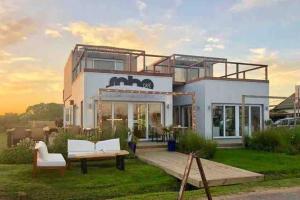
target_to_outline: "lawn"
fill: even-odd
[[[115,161],[104,161],[97,164],[100,164],[89,168],[89,173],[85,175],[81,174],[79,166],[73,166],[72,169],[67,171],[64,177],[60,177],[57,172],[47,172],[39,174],[37,178],[31,178],[32,166],[30,165],[0,165],[0,191],[5,192],[8,197],[15,198],[18,192],[23,191],[27,193],[31,199],[105,199],[145,193],[172,191],[177,191],[179,186],[176,179],[166,174],[160,169],[145,164],[135,159],[126,160],[126,171],[120,171],[115,168]]]
[[[30,199],[109,199],[135,199],[139,200],[143,199],[147,200],[162,199],[176,199],[179,188],[179,182],[159,169],[146,164],[136,159],[129,159],[126,163],[126,172],[118,171],[115,167],[115,162],[111,161],[99,162],[100,166],[93,166],[89,168],[89,173],[86,175],[81,175],[79,166],[73,166],[72,169],[67,171],[65,177],[60,177],[57,172],[44,172],[34,179],[31,177],[32,165],[0,165],[0,200],[3,194],[7,195],[12,198],[16,197],[17,192],[22,191],[28,193]],[[282,187],[300,186],[300,156],[294,156],[283,154],[263,152],[241,149],[230,149],[222,150],[218,149],[216,154],[214,160],[220,162],[245,169],[265,174],[267,178],[265,181],[240,184],[236,185],[212,187],[211,190],[213,196],[225,195],[242,192],[249,192],[258,189]],[[185,195],[185,199],[193,199],[205,196],[203,189],[197,190],[186,191]]]
[[[222,150],[218,150],[213,160],[219,162],[251,171],[261,173],[266,175],[266,178],[276,178],[285,177],[292,176],[290,177],[300,176],[300,155],[289,155],[282,153],[273,153],[253,150],[243,149],[224,149]]]

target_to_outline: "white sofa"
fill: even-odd
[[[68,158],[71,158],[75,156],[73,155],[86,154],[98,152],[105,152],[116,151],[120,151],[120,142],[119,138],[115,138],[117,139],[103,140],[105,141],[99,141],[96,143],[91,142],[86,140],[68,140]]]
[[[64,175],[64,173],[66,166],[66,162],[62,154],[53,153],[49,153],[46,144],[42,141],[36,142],[34,155],[33,170],[33,175],[36,176],[37,170],[40,169],[56,169],[60,170],[61,175]]]

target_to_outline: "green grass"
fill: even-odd
[[[85,175],[81,174],[79,166],[73,166],[72,169],[67,171],[64,177],[60,177],[57,172],[53,171],[40,173],[37,178],[31,178],[32,169],[32,165],[0,165],[0,191],[5,191],[6,195],[15,199],[18,192],[23,191],[27,193],[31,199],[105,199],[130,195],[157,192],[174,191],[178,191],[178,184],[175,178],[169,176],[159,169],[145,164],[135,159],[131,159],[126,161],[126,169],[124,172],[116,169],[114,161],[105,161],[97,163],[101,166],[93,166],[89,167],[89,172]]]
[[[300,176],[300,155],[289,155],[282,153],[273,153],[261,151],[252,150],[244,149],[225,149],[221,150],[219,149],[216,154],[213,160],[219,162],[251,171],[261,173],[266,175],[266,178],[274,178],[287,177],[292,176],[290,177]]]
[[[72,169],[67,171],[65,177],[60,177],[57,172],[41,172],[36,179],[31,177],[32,165],[0,165],[0,195],[7,195],[11,198],[16,198],[16,194],[21,191],[28,193],[30,199],[102,199],[115,198],[121,200],[129,199],[144,200],[165,199],[167,200],[176,199],[180,185],[176,179],[168,175],[158,168],[153,167],[135,159],[126,160],[126,171],[123,172],[116,169],[114,161],[98,162],[99,166],[90,166],[88,175],[82,175],[79,166],[73,166]],[[258,189],[285,187],[300,186],[300,155],[294,156],[284,154],[264,152],[242,149],[228,149],[224,150],[217,150],[214,160],[223,163],[255,172],[266,174],[266,181],[254,182],[228,186],[220,186],[210,188],[213,196],[227,195],[242,192],[249,192]],[[185,199],[195,199],[205,196],[204,189],[185,191]]]

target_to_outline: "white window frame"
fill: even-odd
[[[215,137],[213,136],[213,132],[212,133],[212,138],[214,139],[235,138],[243,138],[241,137],[239,132],[240,132],[239,128],[240,124],[240,119],[239,115],[241,104],[228,104],[212,103],[211,106],[211,122],[212,122],[213,114],[213,106],[222,106],[223,108],[223,118],[224,122],[223,131],[224,135]],[[235,136],[226,136],[226,111],[225,107],[228,106],[234,106],[235,108]],[[250,137],[252,134],[252,130],[251,111],[251,107],[259,107],[260,111],[260,129],[262,129],[263,114],[262,111],[262,105],[256,104],[247,104],[244,106],[248,106],[248,119],[249,133]],[[213,131],[213,124],[211,123],[211,130]]]
[[[93,58],[92,60],[93,60],[92,64],[93,62],[93,69],[95,69],[95,61],[99,60],[100,61],[109,61],[114,62],[114,69],[111,70],[122,71],[124,71],[125,65],[124,66],[124,61],[122,60],[108,59]],[[117,65],[117,63],[123,63],[123,69],[121,70],[116,69]]]

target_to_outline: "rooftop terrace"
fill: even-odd
[[[77,44],[72,52],[73,56],[72,79],[74,80],[80,72],[85,71],[99,72],[130,73],[149,75],[172,76],[175,85],[178,84],[184,84],[193,81],[203,79],[222,79],[245,80],[268,81],[268,65],[239,62],[235,62],[229,61],[225,58],[207,57],[191,55],[175,54],[168,56],[163,55],[149,54],[142,50],[119,48],[104,46],[98,46]]]

